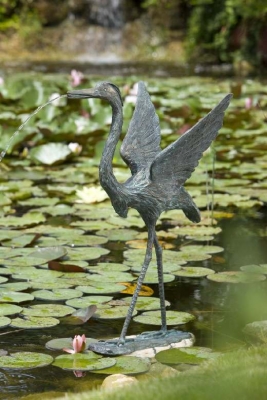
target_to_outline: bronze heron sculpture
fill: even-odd
[[[138,279],[137,285],[118,341],[101,342],[99,347],[92,345],[93,350],[106,354],[121,354],[130,352],[126,345],[126,334],[145,275],[152,257],[153,244],[155,248],[157,262],[161,316],[162,324],[159,336],[163,337],[167,335],[167,328],[165,302],[163,274],[162,251],[157,238],[155,228],[157,220],[163,211],[175,209],[181,209],[190,220],[196,223],[200,221],[200,212],[189,194],[183,186],[196,167],[203,153],[216,137],[223,123],[224,113],[228,106],[232,95],[228,94],[214,109],[178,139],[163,150],[160,147],[160,130],[159,119],[149,95],[143,82],[138,82],[138,92],[135,110],[126,135],[120,149],[121,156],[129,167],[132,175],[125,183],[119,183],[114,176],[112,168],[112,162],[116,146],[120,138],[123,121],[123,104],[119,88],[114,84],[107,82],[100,82],[92,89],[71,90],[66,94],[69,99],[99,98],[108,101],[112,108],[112,121],[109,134],[103,152],[99,169],[100,183],[109,196],[115,210],[119,216],[126,218],[129,207],[136,209],[144,221],[148,230],[148,236],[147,247],[144,262]],[[148,334],[145,338],[149,339],[145,347],[148,347],[154,336]]]

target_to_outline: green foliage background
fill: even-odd
[[[147,14],[153,24],[159,28],[164,40],[168,39],[168,34],[171,29],[170,19],[184,21],[178,23],[185,39],[188,60],[206,62],[232,62],[242,60],[247,60],[253,65],[258,65],[266,58],[260,44],[266,41],[267,29],[267,5],[266,0],[144,0],[140,2],[136,0],[136,5],[141,6],[142,12]],[[50,22],[43,19],[38,10],[38,1],[26,0],[0,0],[0,31],[9,34],[10,30],[17,32],[24,38],[30,37],[34,33],[41,33],[42,28]]]
[[[263,0],[219,0],[215,1],[211,0],[189,0],[192,6],[192,10],[188,26],[187,43],[187,47],[188,53],[193,52],[195,57],[205,53],[207,58],[216,58],[220,61],[233,61],[234,58],[240,58],[247,59],[253,63],[258,63],[260,55],[258,46],[261,32],[263,28],[267,25],[267,3]],[[239,28],[238,36],[237,40],[241,43],[234,44],[234,33],[237,28]]]

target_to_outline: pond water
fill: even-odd
[[[85,333],[88,338],[106,338],[119,336],[127,307],[120,302],[110,303],[110,299],[121,300],[130,296],[126,286],[135,280],[145,252],[146,229],[136,212],[131,212],[126,220],[118,218],[99,188],[98,177],[98,165],[110,122],[110,108],[99,101],[68,102],[64,98],[44,109],[17,135],[1,165],[0,264],[0,310],[10,321],[3,322],[0,334],[0,348],[11,354],[22,351],[44,353],[56,357],[63,352],[48,350],[45,346],[48,341],[57,338],[72,338],[76,335]],[[189,223],[180,211],[172,211],[162,215],[157,227],[158,236],[164,249],[166,300],[170,303],[168,310],[190,313],[195,319],[186,324],[175,324],[179,329],[192,332],[196,338],[196,345],[226,352],[249,343],[242,330],[247,323],[267,319],[266,300],[267,246],[266,213],[267,139],[265,112],[267,104],[267,92],[261,82],[248,80],[236,82],[191,77],[182,79],[145,79],[161,121],[163,147],[173,141],[215,105],[228,91],[235,91],[235,97],[226,115],[224,126],[216,142],[216,149],[207,153],[186,186],[202,212],[202,222],[196,227]],[[0,146],[2,150],[18,126],[37,107],[55,93],[64,94],[72,86],[68,75],[19,74],[7,77],[1,89],[1,102],[0,117],[2,123]],[[105,376],[88,372],[82,379],[51,364],[45,367],[25,370],[0,368],[1,384],[0,399],[15,399],[31,393],[46,392],[78,392],[100,385]],[[96,313],[86,324],[72,325],[61,316],[54,316],[55,322],[48,321],[43,313],[54,304],[69,305],[73,311],[94,303],[99,307]],[[124,115],[125,119],[124,134],[133,111],[135,77],[109,79],[121,87],[125,100]],[[158,296],[153,261],[145,284],[146,298]],[[130,326],[129,335],[159,328],[146,318],[143,323],[133,321]],[[129,175],[117,152],[114,159],[115,172],[118,179],[122,181]],[[31,319],[30,311],[39,304],[44,306],[38,320]],[[7,304],[21,306],[19,311],[7,313],[3,311]],[[89,87],[100,78],[85,78],[83,83],[84,87]],[[107,319],[106,308],[114,311],[113,319]],[[140,306],[138,313],[142,315],[148,309]],[[235,271],[223,278],[222,271]],[[109,289],[117,282],[125,286]],[[196,277],[204,272],[197,267],[205,268],[204,277]],[[240,276],[240,268],[249,272]],[[87,296],[93,296],[86,302]]]
[[[73,68],[77,69],[90,76],[123,76],[127,77],[132,76],[167,77],[176,77],[197,75],[210,77],[211,76],[220,78],[223,77],[232,77],[234,73],[233,65],[229,64],[216,65],[186,64],[182,64],[179,62],[171,62],[157,61],[153,62],[143,61],[136,62],[126,61],[111,62],[107,59],[106,61],[85,62],[77,61],[52,61],[44,63],[43,61],[37,62],[17,61],[4,62],[1,67],[4,73],[13,74],[30,71],[40,73],[55,73],[68,74]]]
[[[197,346],[205,346],[228,351],[235,348],[246,345],[247,341],[241,330],[245,324],[258,319],[263,319],[267,317],[266,307],[261,307],[262,304],[254,304],[249,310],[249,303],[248,294],[244,296],[244,290],[249,290],[253,300],[253,289],[267,291],[266,282],[257,283],[248,289],[248,284],[241,284],[242,288],[233,284],[222,284],[209,281],[205,278],[177,278],[174,282],[166,284],[166,299],[172,304],[168,309],[193,313],[196,317],[195,321],[178,329],[191,331],[195,336]],[[209,260],[191,263],[191,265],[214,269],[218,271],[238,269],[241,265],[266,263],[267,237],[262,238],[260,233],[266,230],[266,213],[265,218],[255,219],[237,216],[230,220],[221,220],[222,233],[211,243],[223,246],[225,250],[220,257],[214,256]],[[68,391],[74,392],[88,389],[100,384],[105,376],[88,373],[82,378],[77,379],[71,371],[64,371],[50,365],[41,369],[32,369],[28,371],[1,370],[1,399],[14,399],[30,393],[51,391],[60,392]],[[0,336],[1,348],[13,352],[21,351],[46,352],[54,356],[62,353],[45,350],[45,345],[48,340],[59,337],[72,337],[76,334],[85,333],[87,337],[99,338],[117,336],[122,328],[122,320],[107,321],[92,320],[82,326],[72,326],[61,324],[54,328],[35,330],[20,330],[8,328],[2,329],[1,334],[8,333]],[[122,248],[117,249],[107,244],[107,248],[113,248],[110,254],[102,259],[102,261],[120,261],[122,257]],[[156,328],[132,322],[129,333],[134,334]],[[156,285],[148,285],[155,291],[154,296],[158,295]],[[123,295],[117,295],[113,298],[119,298]]]

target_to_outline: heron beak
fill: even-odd
[[[67,94],[67,98],[72,99],[83,99],[96,97],[96,94],[95,89],[79,89],[81,90],[76,90],[68,91]]]

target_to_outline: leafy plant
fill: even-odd
[[[40,32],[42,25],[38,13],[34,10],[33,5],[31,0],[0,0],[0,31],[5,32],[10,30],[14,30],[18,32],[22,37],[25,40],[31,41],[36,33]]]
[[[18,17],[15,12],[15,10],[17,6],[18,1],[16,0],[1,0],[0,3],[0,31],[6,30],[11,28],[16,29],[18,26]]]
[[[200,56],[207,61],[222,61],[227,62],[232,61],[238,57],[248,60],[255,63],[259,62],[259,55],[257,52],[260,34],[266,20],[267,14],[267,7],[266,2],[259,0],[254,1],[250,0],[245,1],[239,0],[219,0],[215,2],[211,0],[190,0],[192,10],[189,22],[189,28],[187,38],[187,47],[188,55],[193,53],[193,58],[198,59]]]

